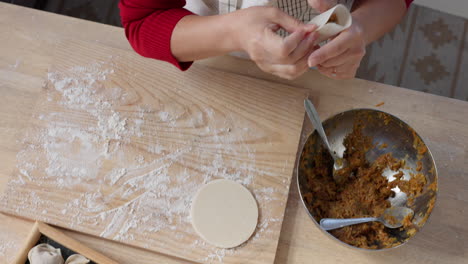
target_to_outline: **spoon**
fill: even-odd
[[[309,99],[305,99],[304,104],[307,113],[313,125],[318,132],[318,133],[321,138],[334,161],[333,172],[333,177],[336,182],[339,176],[337,172],[338,171],[346,167],[347,167],[347,161],[341,158],[332,150],[326,135],[318,114],[315,108],[312,103]]]
[[[398,228],[403,226],[403,221],[409,214],[412,219],[414,212],[412,209],[405,207],[391,207],[386,209],[383,214],[379,217],[353,218],[346,219],[326,218],[321,219],[320,226],[325,230],[331,230],[339,228],[346,226],[352,225],[369,222],[376,221],[380,222],[389,228]]]

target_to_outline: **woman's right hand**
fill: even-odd
[[[304,24],[275,7],[262,7],[258,6],[240,10],[229,14],[232,23],[230,23],[233,40],[238,48],[248,53],[251,59],[264,71],[286,79],[293,79],[301,75],[308,69],[307,58],[316,48],[314,43],[318,36],[318,33],[314,32],[317,26]],[[275,32],[282,28],[291,34],[284,39]]]

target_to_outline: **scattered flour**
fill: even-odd
[[[0,233],[0,263],[13,263],[13,259],[15,258],[18,252],[18,251],[21,247],[23,241],[19,238],[17,233],[6,226],[4,226],[4,227]]]
[[[159,154],[163,153],[164,148],[160,145],[148,145],[147,147],[147,151],[154,154]]]
[[[1,236],[0,239],[0,262],[7,263],[12,263],[13,259],[16,256],[12,253],[20,247],[21,246],[16,244],[18,243],[11,241],[5,239],[11,239],[11,237],[9,238],[7,237],[4,239],[3,240]]]
[[[15,64],[13,64],[9,65],[9,68],[14,70],[18,68],[22,61],[22,59],[18,58],[17,60],[16,58]]]
[[[114,71],[109,63],[93,63],[85,67],[79,66],[60,72],[48,72],[47,101],[42,112],[37,114],[37,120],[43,123],[38,133],[30,133],[23,142],[25,147],[17,154],[19,176],[8,184],[24,185],[29,180],[64,193],[70,190],[70,199],[64,208],[56,208],[61,205],[53,203],[47,199],[47,193],[42,191],[31,192],[21,200],[18,211],[27,211],[33,214],[41,208],[51,208],[31,217],[47,221],[49,213],[59,213],[70,218],[70,228],[80,228],[91,225],[99,229],[101,237],[128,242],[135,239],[135,234],[173,231],[175,240],[187,241],[187,234],[192,238],[198,238],[191,226],[189,215],[192,197],[203,184],[215,179],[224,178],[239,182],[252,190],[259,204],[260,217],[256,232],[249,241],[254,241],[274,234],[269,227],[275,225],[281,227],[281,220],[270,215],[270,208],[277,204],[286,202],[274,198],[276,192],[288,193],[286,183],[278,190],[272,187],[264,188],[254,188],[256,175],[277,176],[271,172],[255,167],[255,149],[245,144],[225,149],[226,143],[243,141],[242,134],[252,132],[247,127],[239,129],[240,133],[232,133],[234,118],[230,115],[223,124],[212,124],[202,131],[210,134],[212,148],[216,147],[220,152],[212,153],[205,150],[196,137],[191,140],[185,139],[184,144],[163,145],[153,142],[138,151],[134,150],[139,138],[145,137],[143,128],[148,123],[168,122],[173,132],[178,116],[168,111],[157,110],[145,105],[134,106],[133,111],[119,111],[122,101],[129,96],[124,89],[116,86],[106,87]],[[199,240],[195,240],[186,250],[201,248],[208,253],[201,262],[222,262],[225,257],[236,254],[241,247],[234,249],[217,249]],[[215,114],[214,109],[209,108],[194,114],[186,124],[195,128],[205,125],[204,115],[212,120]],[[186,159],[193,158],[195,154],[198,160],[212,160],[193,169],[182,166]],[[246,153],[250,160],[246,161],[224,158],[240,152]],[[165,245],[149,236],[146,241],[155,245]],[[50,107],[51,102],[55,102],[59,106]],[[139,241],[141,246],[148,247],[144,242]],[[0,244],[0,257],[3,248]]]
[[[160,116],[161,121],[165,121],[163,122],[169,121],[170,117],[168,112],[166,112],[162,111],[158,113],[159,118]]]

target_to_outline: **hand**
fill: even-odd
[[[308,4],[314,9],[322,13],[331,8],[337,4],[337,1],[335,0],[308,0]]]
[[[234,35],[234,40],[238,42],[240,49],[248,53],[251,59],[264,71],[286,79],[293,79],[301,75],[308,70],[307,59],[313,50],[315,50],[314,43],[318,37],[318,33],[312,31],[316,30],[316,25],[307,25],[302,23],[276,8],[272,7],[250,7],[252,8],[242,9],[232,13],[232,23]],[[291,33],[288,37],[283,38],[275,33],[281,28]]]
[[[308,61],[309,68],[317,66],[319,72],[333,79],[347,79],[355,77],[356,73],[361,61],[365,54],[366,43],[367,43],[364,33],[360,24],[357,20],[353,20],[351,27],[339,34],[329,42],[315,51],[309,56]]]

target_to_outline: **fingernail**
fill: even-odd
[[[314,27],[310,27],[310,26],[306,24],[304,28],[303,29],[309,34],[315,31],[315,28]]]
[[[311,56],[310,58],[309,56],[308,63],[309,67],[315,67],[317,63],[315,62],[315,58]]]

